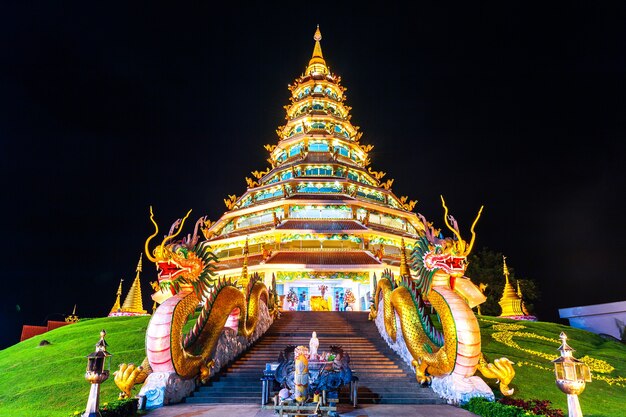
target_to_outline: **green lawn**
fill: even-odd
[[[149,317],[118,317],[85,320],[27,340],[0,352],[0,417],[68,417],[75,411],[84,410],[90,386],[84,379],[86,356],[93,351],[101,329],[106,329],[109,350],[113,355],[111,373],[123,362],[141,363],[144,358],[144,337]],[[566,397],[556,388],[551,360],[558,355],[559,332],[566,331],[576,358],[585,358],[592,366],[592,381],[580,397],[581,406],[585,417],[622,417],[626,415],[626,345],[617,342],[607,341],[594,334],[554,323],[538,322],[521,322],[484,316],[479,318],[482,333],[483,351],[489,360],[504,356],[515,362],[516,376],[512,384],[516,391],[514,397],[525,399],[547,399],[552,401],[554,406],[566,410]],[[102,386],[101,403],[117,399],[118,390],[111,376]],[[50,345],[37,347],[42,339],[49,340]]]
[[[125,317],[103,318],[81,321],[32,338],[0,351],[0,417],[66,417],[79,410],[84,411],[89,393],[90,385],[84,378],[87,361],[86,356],[94,351],[101,329],[107,330],[106,340],[109,345],[108,349],[112,354],[111,377],[101,385],[101,403],[117,399],[118,390],[113,381],[113,372],[119,363],[126,362],[141,363],[145,356],[144,342],[147,325],[150,317]],[[49,341],[50,345],[38,347],[42,339]]]

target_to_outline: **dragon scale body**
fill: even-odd
[[[472,226],[472,239],[469,244],[462,240],[456,222],[452,216],[447,216],[447,208],[442,200],[446,213],[444,218],[449,229],[454,232],[456,238],[444,238],[420,215],[425,230],[414,244],[411,256],[411,269],[418,272],[414,278],[410,273],[396,278],[387,269],[377,284],[370,319],[375,319],[379,314],[383,314],[384,330],[389,338],[396,344],[399,324],[403,339],[416,371],[416,379],[421,383],[429,383],[432,377],[454,376],[451,380],[461,380],[472,377],[478,369],[486,376],[500,380],[501,391],[507,396],[513,392],[507,387],[515,373],[506,357],[496,361],[496,366],[486,363],[481,352],[481,338],[479,325],[470,305],[470,300],[475,305],[484,301],[484,297],[464,275],[467,264],[466,258],[470,251],[475,237],[473,230],[480,213]],[[428,305],[437,313],[441,329],[434,325],[427,311]],[[455,288],[456,280],[464,280],[462,288]]]
[[[194,328],[185,336],[183,329],[189,315],[193,314],[200,301],[194,292],[179,293],[169,298],[158,308],[149,324],[146,338],[147,356],[153,371],[173,371],[183,378],[191,378],[204,371],[230,313],[238,309],[240,317],[239,334],[248,337],[253,332],[258,320],[260,303],[268,300],[268,291],[264,284],[257,282],[252,286],[249,303],[242,291],[229,283],[217,288],[214,297],[210,297],[205,306],[210,304],[210,308],[203,308]]]
[[[404,283],[394,288],[393,276],[387,271],[378,283],[374,309],[379,312],[381,302],[386,332],[394,342],[397,338],[396,315],[398,319],[404,340],[413,359],[417,379],[424,383],[427,379],[425,375],[440,376],[453,372],[465,377],[473,375],[479,362],[480,342],[480,333],[477,321],[471,310],[463,299],[448,287],[441,285],[433,285],[428,300],[438,316],[443,330],[438,331],[426,313],[426,307],[421,295],[410,283]],[[433,280],[436,284],[444,282],[442,273],[436,273]]]

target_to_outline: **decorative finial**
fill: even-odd
[[[142,272],[142,257],[143,253],[140,253],[140,258],[138,262],[137,269],[136,267],[136,272]]]
[[[309,62],[308,66],[306,70],[306,74],[328,74],[329,71],[323,56],[320,42],[322,38],[321,32],[318,24],[314,36],[315,44],[313,52],[312,57]]]
[[[506,256],[503,256],[503,274],[504,274],[506,279],[506,283],[510,282],[509,281],[509,272],[508,268],[506,264]]]
[[[321,32],[319,28],[319,24],[318,23],[314,36],[314,40],[319,42],[320,40],[321,42],[322,38]]]
[[[561,340],[561,346],[557,349],[561,352],[561,356],[566,357],[571,357],[574,350],[574,349],[570,347],[567,343],[567,335],[563,332],[561,332],[559,336]]]

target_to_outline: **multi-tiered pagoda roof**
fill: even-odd
[[[374,146],[361,143],[363,133],[351,121],[350,108],[346,103],[346,88],[341,85],[341,77],[330,71],[322,52],[319,26],[314,35],[315,44],[312,56],[304,72],[289,87],[291,94],[286,110],[286,123],[277,129],[278,143],[266,145],[268,166],[246,178],[247,188],[240,196],[231,195],[224,201],[229,211],[203,231],[220,260],[218,267],[219,273],[231,276],[239,275],[244,265],[251,272],[259,272],[269,280],[272,274],[278,275],[278,282],[332,276],[354,277],[371,275],[386,268],[399,269],[402,240],[410,247],[424,226],[412,210],[416,202],[395,195],[392,190],[393,179],[384,180],[385,173],[371,169],[369,153]],[[244,255],[246,241],[249,245],[248,254]]]

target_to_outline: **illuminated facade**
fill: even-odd
[[[330,71],[322,54],[320,28],[314,34],[314,50],[305,72],[290,85],[291,96],[286,107],[286,124],[277,129],[278,143],[265,145],[270,166],[262,171],[252,171],[253,178],[246,178],[247,189],[241,196],[231,195],[225,201],[228,211],[214,223],[208,223],[202,231],[219,259],[217,271],[221,276],[240,277],[240,283],[244,285],[249,274],[257,272],[269,287],[275,278],[283,309],[317,310],[368,309],[374,276],[380,276],[385,268],[399,274],[402,250],[410,250],[423,226],[416,214],[412,212],[415,202],[404,197],[398,198],[391,189],[392,179],[384,181],[385,173],[372,170],[368,153],[374,147],[360,143],[362,132],[351,121],[350,108],[346,103],[345,89],[341,84],[341,78]]]

